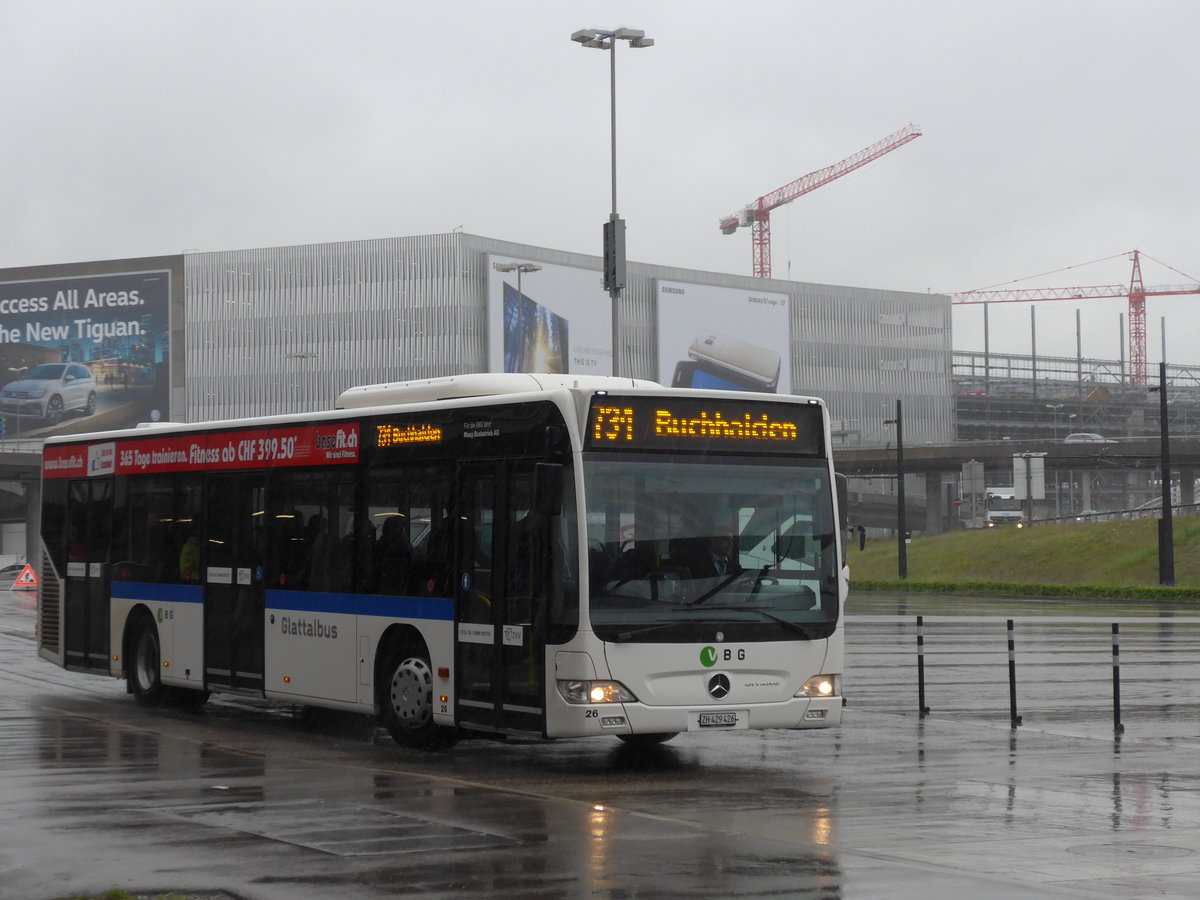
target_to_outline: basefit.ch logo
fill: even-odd
[[[711,646],[707,646],[701,649],[699,657],[701,664],[705,667],[712,667],[718,660],[718,653],[717,649]]]

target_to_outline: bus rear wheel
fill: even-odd
[[[157,629],[152,619],[147,615],[142,615],[133,626],[129,641],[126,673],[128,688],[139,704],[148,707],[158,706],[162,701],[166,691],[160,676],[161,654]]]
[[[448,730],[437,726],[433,720],[433,672],[427,655],[410,647],[403,647],[391,654],[383,668],[380,703],[382,723],[397,744],[404,747],[419,749],[431,749],[447,743]]]

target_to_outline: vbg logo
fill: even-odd
[[[706,646],[700,650],[700,662],[704,667],[709,668],[715,665],[718,661],[722,659],[727,662],[738,661],[745,661],[746,657],[746,652],[744,648],[735,650],[731,648],[727,648],[721,651],[712,646]]]

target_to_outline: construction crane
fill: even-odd
[[[1139,249],[1131,251],[1132,271],[1129,284],[1077,287],[966,291],[951,295],[953,304],[972,304],[1006,302],[1030,302],[1048,300],[1064,300],[1128,298],[1128,337],[1131,380],[1136,384],[1146,384],[1146,321],[1145,298],[1155,296],[1200,294],[1200,284],[1145,287],[1142,280]]]
[[[920,136],[922,130],[911,124],[847,158],[825,168],[814,171],[754,201],[736,213],[720,219],[720,229],[725,234],[731,234],[741,227],[752,226],[753,276],[765,278],[771,277],[770,214],[772,210],[855,170]]]

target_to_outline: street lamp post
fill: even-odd
[[[902,406],[901,400],[897,399],[895,418],[890,420],[885,420],[883,424],[894,424],[896,428],[897,454],[897,513],[898,535],[898,575],[900,579],[907,579],[907,538],[906,507],[904,477]]]
[[[518,262],[506,263],[494,262],[493,267],[497,272],[507,273],[516,272],[516,281],[517,303],[519,308],[523,298],[521,281],[523,273],[530,273],[540,271],[543,266],[527,262]]]
[[[516,286],[518,297],[522,295],[521,279],[523,273],[530,273],[540,271],[542,266],[535,264],[526,262],[514,263],[505,263],[495,262],[492,267],[497,271],[504,273],[516,272],[517,278],[517,284]]]
[[[1046,404],[1046,408],[1052,410],[1053,414],[1053,432],[1054,440],[1057,441],[1059,436],[1059,411],[1063,408],[1064,404],[1059,403],[1055,404]],[[1056,469],[1055,480],[1055,518],[1059,517],[1061,513],[1060,490],[1059,486],[1061,481]]]
[[[1059,410],[1063,408],[1064,404],[1060,403],[1056,404],[1046,404],[1046,408],[1053,410],[1054,434],[1054,439],[1057,440],[1059,432],[1058,428],[1059,414]]]
[[[1168,416],[1166,362],[1159,362],[1159,385],[1148,389],[1159,392],[1160,436],[1160,456],[1162,499],[1162,513],[1158,523],[1158,548],[1160,585],[1173,587],[1176,583],[1174,560],[1172,502]]]
[[[619,301],[626,279],[625,240],[625,222],[619,218],[617,211],[615,67],[615,48],[617,41],[626,40],[632,48],[642,48],[654,46],[654,40],[646,37],[644,30],[623,27],[612,30],[600,29],[579,29],[570,38],[582,46],[610,51],[611,180],[612,206],[610,217],[603,230],[603,253],[604,285],[610,294],[612,305],[612,376],[619,375],[620,355]]]

